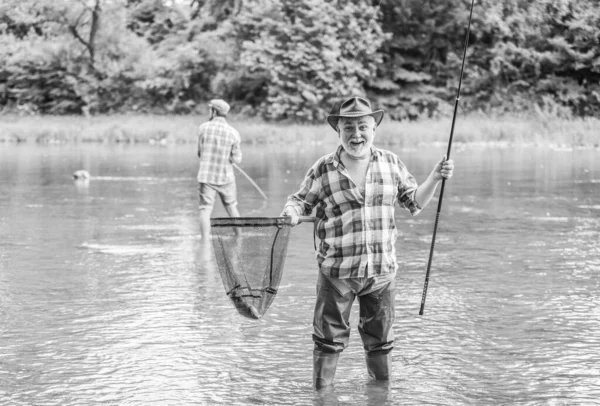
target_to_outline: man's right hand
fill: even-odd
[[[295,212],[295,210],[289,208],[285,208],[287,209],[284,209],[280,216],[286,217],[290,217],[290,223],[292,227],[297,225],[299,221],[300,216]]]

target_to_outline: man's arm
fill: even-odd
[[[235,140],[232,146],[229,159],[232,164],[237,164],[241,163],[242,159],[241,142],[241,138],[239,132],[236,131],[238,130],[233,129],[234,133]]]
[[[240,142],[237,142],[233,144],[231,151],[230,158],[230,162],[233,163],[237,164],[241,163],[242,159],[242,154],[241,149]]]
[[[200,126],[198,130],[198,136],[197,151],[197,155],[200,159],[201,155],[202,143],[203,137],[203,133],[202,126]]]
[[[420,184],[415,193],[415,199],[422,209],[429,203],[433,196],[439,182],[444,178],[449,179],[452,177],[454,166],[452,160],[446,160],[445,155],[435,166],[429,177],[424,182]]]
[[[320,177],[315,176],[315,166],[308,171],[308,172],[302,183],[299,191],[294,194],[289,196],[287,201],[281,214],[281,216],[291,216],[291,225],[294,226],[298,224],[300,216],[310,214],[318,199],[320,188]]]

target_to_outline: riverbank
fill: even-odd
[[[196,116],[162,116],[116,115],[86,118],[81,116],[0,116],[0,143],[36,143],[55,144],[88,142],[111,143],[148,143],[153,144],[196,143],[196,128],[207,118]],[[593,118],[568,120],[553,118],[538,118],[469,116],[457,118],[453,142],[466,145],[471,144],[538,145],[561,147],[591,147],[600,148],[600,120]],[[244,144],[335,143],[337,138],[327,124],[313,125],[270,123],[257,119],[233,116],[229,120],[241,133]],[[378,145],[410,146],[435,143],[447,143],[451,124],[450,118],[414,122],[401,122],[385,120],[376,132]]]

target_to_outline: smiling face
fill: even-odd
[[[360,159],[369,156],[371,147],[375,136],[375,119],[371,116],[362,116],[364,117],[352,118],[340,118],[338,122],[338,131],[342,145],[347,154],[354,158]]]

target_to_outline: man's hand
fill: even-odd
[[[279,215],[285,217],[290,217],[290,223],[292,227],[297,225],[299,221],[300,216],[296,213],[296,211],[290,208],[287,208]]]
[[[447,161],[445,155],[435,166],[430,176],[433,180],[438,181],[442,180],[444,178],[448,180],[452,177],[454,167],[453,160],[449,159]]]

